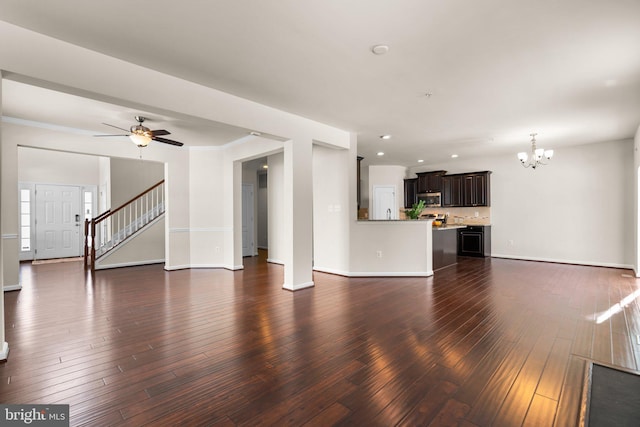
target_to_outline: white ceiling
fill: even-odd
[[[178,117],[167,112],[151,111],[133,107],[113,104],[10,80],[2,81],[3,111],[6,120],[28,125],[47,128],[53,130],[94,135],[117,134],[121,135],[125,133],[103,123],[127,129],[136,124],[135,115],[145,117],[144,125],[154,130],[164,129],[170,132],[165,138],[177,140],[189,146],[219,146],[247,136],[249,130],[235,127],[194,117]],[[131,142],[127,137],[117,138],[124,142]]]
[[[294,0],[148,1],[112,0],[108,2],[15,0],[0,0],[0,19],[81,46],[357,133],[359,152],[369,163],[414,166],[420,158],[427,164],[441,161],[456,152],[462,158],[488,153],[515,153],[529,148],[530,133],[537,132],[539,145],[559,151],[561,146],[631,138],[640,123],[640,0]],[[4,95],[4,115],[105,132],[104,121],[127,128],[141,111],[90,101],[64,94],[47,94],[64,97],[65,110],[58,104],[40,102],[38,108],[11,91],[31,90],[11,81]],[[151,128],[168,128],[174,138],[191,145],[218,145],[246,135],[246,129],[146,112],[153,120]],[[385,55],[375,56],[370,49],[375,44],[387,44],[391,50]],[[383,142],[378,136],[391,133],[392,139]],[[387,154],[380,159],[374,154],[381,149]]]

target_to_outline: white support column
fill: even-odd
[[[4,244],[0,241],[0,361],[6,360],[8,356],[8,344],[5,340],[4,305],[4,250],[3,248]],[[2,188],[2,176],[4,172],[2,165],[2,159],[3,159],[1,146],[3,146],[2,141],[2,123],[0,120],[0,188]],[[0,71],[0,117],[2,110],[2,71]],[[0,210],[0,225],[2,222],[2,210]]]
[[[312,152],[313,142],[311,138],[303,137],[287,141],[284,145],[284,211],[285,215],[284,264],[284,281],[283,288],[293,291],[314,286],[312,273],[313,221],[312,209],[313,197],[312,162]]]
[[[224,220],[225,235],[224,240],[224,265],[226,269],[233,270],[238,270],[243,269],[242,250],[242,200],[241,196],[242,178],[242,161],[234,160],[228,157],[224,161],[224,191],[223,198]]]
[[[238,161],[233,161],[233,177],[232,206],[234,215],[233,228],[233,235],[235,238],[232,247],[232,254],[233,256],[231,265],[227,268],[234,270],[243,269],[242,238],[242,162]]]

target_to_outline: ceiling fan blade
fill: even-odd
[[[163,129],[160,130],[151,130],[151,133],[155,136],[160,136],[172,134],[168,131]]]
[[[183,146],[184,144],[180,142],[164,138],[154,136],[152,139],[153,140],[164,143],[177,146]]]
[[[95,137],[118,137],[122,136],[126,137],[130,136],[130,134],[118,135],[114,135],[108,134],[110,135],[92,135]]]
[[[126,132],[127,132],[131,131],[129,129],[125,129],[117,126],[106,123],[101,123],[104,125],[112,127],[117,129],[122,130]]]

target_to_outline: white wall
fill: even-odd
[[[224,212],[222,206],[224,202],[224,189],[223,156],[221,150],[207,149],[198,149],[189,151],[189,165],[191,172],[189,178],[189,191],[192,195],[189,208],[190,222],[188,233],[190,237],[190,267],[224,267],[226,250],[231,250],[225,247],[225,236],[233,231],[224,226]]]
[[[0,156],[2,177],[0,181],[0,203],[2,214],[0,219],[2,244],[2,260],[0,260],[0,268],[2,272],[2,289],[20,289],[19,276],[19,254],[20,250],[19,229],[18,184],[18,150],[17,145],[11,144],[7,139],[7,123],[1,123],[0,148],[2,152]]]
[[[4,267],[5,251],[19,251],[18,233],[16,229],[15,238],[11,239],[6,238],[4,220],[2,210],[0,208],[0,297],[0,361],[7,360],[9,348],[8,344],[5,340],[4,303],[4,296],[5,276]],[[3,144],[2,128],[2,124],[0,121],[0,172],[4,170],[4,165],[3,150],[1,148]],[[0,191],[4,192],[4,180],[1,173],[0,174]],[[2,114],[2,86],[0,83],[0,117]],[[10,243],[5,244],[5,240],[14,240]],[[0,68],[0,79],[4,74]],[[19,259],[14,259],[12,263],[17,263]],[[17,258],[19,254],[15,253],[14,256]],[[16,197],[17,195],[17,187],[16,189]]]
[[[98,204],[96,212],[97,214],[101,214],[110,208],[111,204],[111,159],[107,157],[99,157],[99,175],[98,198]]]
[[[18,147],[18,178],[19,182],[44,183],[67,185],[99,185],[99,167],[100,157],[95,156],[32,148]]]
[[[165,260],[165,219],[162,217],[155,222],[147,226],[144,232],[136,234],[122,244],[118,246],[118,249],[113,251],[96,261],[96,269],[110,268],[149,264],[163,263]]]
[[[269,208],[268,223],[269,246],[268,255],[268,261],[282,264],[284,261],[284,240],[285,236],[284,223],[284,153],[278,153],[273,155],[268,156],[269,177],[268,184],[268,204]]]
[[[633,231],[633,141],[625,140],[568,147],[557,149],[551,164],[534,170],[522,168],[515,155],[478,158],[472,160],[456,159],[449,162],[412,169],[411,172],[442,169],[455,173],[491,170],[492,256],[631,268],[634,262]]]
[[[376,186],[395,186],[396,192],[396,218],[399,211],[404,208],[404,179],[407,172],[407,168],[403,166],[389,165],[370,165],[368,168],[368,191],[370,196],[369,199],[369,218],[373,218],[374,195],[373,188]]]
[[[350,223],[356,218],[349,216],[350,206],[358,202],[350,198],[351,186],[355,186],[355,180],[351,181],[351,170],[356,162],[349,150],[335,149],[314,144],[313,151],[313,216],[314,270],[343,274],[349,271],[349,243]]]
[[[147,161],[140,159],[112,158],[110,162],[110,173],[111,183],[110,188],[111,208],[115,208],[126,202],[164,179],[164,164],[159,162]]]

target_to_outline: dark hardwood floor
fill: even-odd
[[[314,273],[315,287],[293,293],[282,289],[283,267],[265,263],[263,255],[245,260],[245,271],[207,270],[201,269],[167,272],[159,265],[99,271],[93,277],[84,273],[81,262],[21,266],[22,290],[5,294],[6,338],[10,346],[9,360],[0,366],[0,402],[5,403],[69,403],[72,425],[102,426],[111,425],[318,425],[572,426],[577,424],[585,362],[589,359],[634,370],[639,368],[640,303],[634,299],[614,313],[616,305],[629,295],[637,296],[640,283],[626,270],[497,259],[460,258],[458,265],[441,270],[432,278],[350,278]]]

